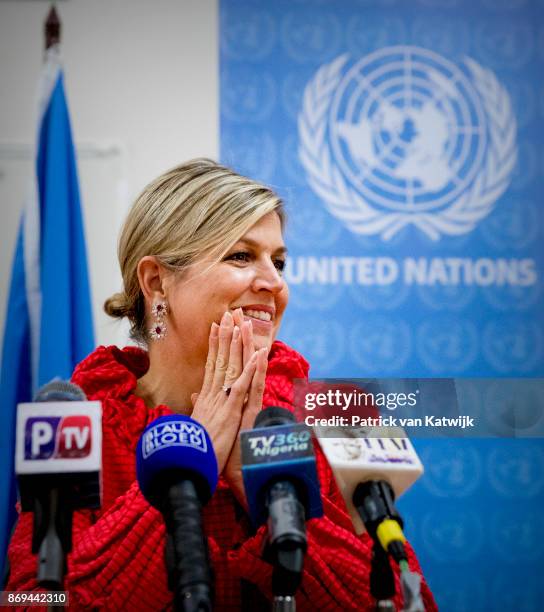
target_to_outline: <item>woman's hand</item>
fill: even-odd
[[[250,395],[247,404],[253,406],[256,400],[256,389],[254,380],[259,360],[258,352],[254,351],[245,358],[242,343],[242,334],[248,339],[248,329],[250,322],[243,322],[242,329],[234,323],[232,315],[227,311],[222,318],[220,327],[214,321],[210,332],[208,353],[203,384],[200,393],[193,395],[192,399],[194,408],[191,416],[204,426],[211,438],[217,459],[219,472],[222,473],[238,437],[246,395]],[[230,393],[226,393],[223,387],[230,387]]]
[[[247,400],[244,405],[239,430],[253,429],[255,419],[262,407],[262,401],[265,385],[265,379],[268,362],[268,348],[263,348],[255,352],[251,321],[244,322],[242,309],[237,309],[234,314],[234,322],[240,326],[242,333],[242,354],[239,353],[235,361],[236,367],[232,370],[233,377],[238,372],[244,371],[248,364],[256,356],[256,363]],[[247,505],[241,470],[241,450],[240,437],[238,433],[223,473],[238,501],[247,509]]]

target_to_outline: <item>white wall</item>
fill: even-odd
[[[125,343],[126,327],[108,318],[102,311],[103,300],[121,287],[115,250],[119,227],[130,203],[146,183],[166,169],[189,158],[202,155],[217,158],[219,150],[218,107],[218,0],[67,0],[56,3],[62,23],[62,44],[67,94],[78,156],[81,195],[84,210],[97,343]],[[31,170],[31,154],[34,132],[35,90],[43,54],[43,24],[51,3],[43,0],[2,0],[0,4],[0,215],[0,336],[3,330],[12,258],[20,213]]]

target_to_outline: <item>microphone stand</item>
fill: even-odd
[[[213,593],[213,579],[209,556],[207,541],[203,530],[202,505],[194,484],[188,480],[182,480],[169,487],[167,495],[162,507],[168,535],[166,553],[166,562],[168,570],[168,585],[174,596],[174,609],[178,612],[208,612],[212,611]]]
[[[395,612],[396,608],[392,600],[396,592],[395,585],[394,574],[389,561],[388,555],[378,542],[374,542],[372,553],[370,579],[370,588],[371,594],[376,601],[376,610],[380,611]]]
[[[297,546],[291,548],[289,545],[284,547],[284,550],[277,550],[274,556],[274,567],[272,577],[272,590],[274,596],[272,610],[274,612],[296,612],[296,605],[295,594],[301,580],[304,552]]]
[[[64,576],[67,568],[66,561],[66,556],[71,550],[72,544],[71,537],[73,508],[69,496],[61,485],[66,479],[59,478],[59,480],[53,487],[46,477],[35,494],[33,505],[34,517],[32,548],[32,552],[38,555],[38,568],[37,579],[38,585],[54,591],[63,589]]]
[[[272,486],[268,494],[267,505],[269,512],[269,521],[268,525],[270,538],[269,548],[266,555],[273,564],[272,583],[272,590],[274,597],[272,608],[273,612],[296,612],[295,594],[301,582],[307,543],[305,524],[304,508],[297,499],[294,485],[286,481],[281,481]]]
[[[296,604],[294,596],[286,595],[275,595],[273,601],[272,612],[296,612]]]
[[[358,485],[353,494],[353,502],[373,542],[373,549],[370,580],[371,593],[377,602],[377,610],[395,611],[395,607],[392,600],[396,593],[394,576],[389,559],[390,554],[398,563],[406,558],[403,542],[394,539],[388,545],[384,544],[378,533],[379,527],[389,522],[396,525],[402,538],[402,520],[394,505],[394,493],[392,488],[386,481],[367,481]]]

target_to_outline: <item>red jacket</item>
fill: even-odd
[[[68,571],[64,586],[69,592],[71,609],[138,610],[172,609],[172,595],[168,589],[164,559],[165,529],[162,515],[145,501],[135,479],[135,447],[145,426],[159,416],[172,413],[164,404],[150,410],[134,392],[137,381],[148,368],[148,354],[137,348],[100,347],[76,368],[72,381],[82,387],[89,399],[101,400],[103,408],[103,504],[99,511],[76,511],[73,522],[73,550],[68,556]],[[297,595],[298,610],[372,610],[374,605],[369,590],[371,541],[366,534],[360,537],[355,534],[330,469],[322,453],[318,450],[317,463],[325,516],[308,522],[308,547],[302,584]],[[215,577],[215,610],[242,610],[241,579],[254,584],[268,599],[271,595],[271,566],[260,559],[267,529],[263,526],[252,536],[247,518],[238,509],[228,485],[220,479],[217,490],[204,510],[204,520]],[[281,342],[275,342],[270,353],[264,403],[292,408],[293,378],[307,378],[308,365],[304,358]],[[31,554],[32,514],[25,513],[20,516],[9,550],[11,573],[7,591],[36,589],[36,556]],[[437,609],[429,587],[423,581],[422,590],[427,611]],[[412,570],[421,571],[412,549],[408,545],[409,563]],[[401,610],[401,599],[398,595],[397,606]],[[254,602],[248,609],[259,609]]]

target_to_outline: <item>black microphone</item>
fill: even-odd
[[[303,424],[297,423],[289,410],[278,407],[268,407],[258,413],[253,430],[241,432],[243,478],[251,518],[256,526],[268,522],[268,544],[265,556],[273,563],[272,589],[275,597],[274,610],[294,610],[294,596],[300,584],[307,545],[306,524],[307,518],[322,516],[323,512],[310,430]]]
[[[77,385],[57,379],[43,386],[37,393],[33,403],[18,404],[17,411],[16,451],[16,466],[22,510],[34,512],[32,552],[38,554],[37,581],[39,585],[52,590],[62,590],[66,566],[66,556],[72,546],[72,516],[75,509],[100,507],[101,489],[101,451],[102,447],[101,404],[97,401],[87,401],[84,393]]]
[[[164,517],[167,530],[166,562],[169,578],[169,588],[174,594],[175,609],[187,612],[208,612],[212,610],[213,592],[213,581],[206,538],[203,531],[202,507],[211,497],[218,482],[218,465],[211,441],[205,429],[196,421],[186,416],[178,414],[160,417],[148,425],[138,442],[137,453],[137,478],[142,493],[150,504],[160,510]]]

